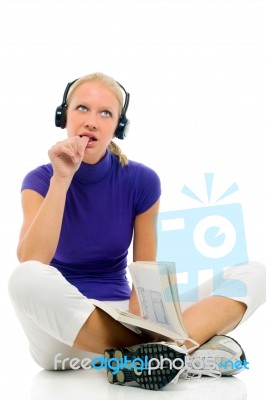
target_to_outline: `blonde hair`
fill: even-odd
[[[70,102],[74,92],[79,86],[87,82],[92,82],[96,81],[101,83],[111,90],[116,97],[118,101],[119,105],[119,116],[121,115],[123,107],[123,96],[122,91],[119,84],[111,77],[100,72],[96,72],[82,77],[77,80],[73,84],[70,88],[67,98],[67,107]],[[122,152],[119,146],[112,140],[111,141],[108,146],[108,150],[118,158],[121,165],[124,166],[128,164],[128,160],[126,156]]]

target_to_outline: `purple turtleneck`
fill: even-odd
[[[126,277],[127,255],[132,238],[134,221],[135,217],[149,209],[160,196],[160,180],[155,172],[142,164],[130,160],[128,165],[123,167],[119,163],[117,157],[107,151],[104,157],[96,164],[90,164],[82,163],[79,169],[75,174],[68,190],[60,238],[54,257],[50,264],[57,268],[69,282],[77,287],[79,291],[89,298],[94,298],[100,300],[123,300],[129,298],[131,291]],[[22,190],[27,189],[35,190],[45,198],[53,172],[51,164],[43,165],[28,173],[22,182]]]

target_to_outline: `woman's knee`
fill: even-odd
[[[261,279],[263,283],[264,282],[266,281],[266,267],[263,263],[255,261],[253,261],[247,264],[247,265],[251,273],[253,273],[260,282]]]
[[[8,286],[9,294],[12,300],[16,304],[23,304],[26,297],[32,296],[34,297],[35,295],[39,296],[40,292],[40,285],[43,285],[43,274],[45,269],[51,267],[34,260],[30,260],[22,263],[15,268],[11,275],[9,279]]]
[[[256,261],[251,261],[249,262],[241,265],[235,266],[229,268],[225,271],[224,276],[228,279],[230,278],[235,279],[239,278],[240,279],[242,278],[243,280],[256,282],[261,280],[261,278],[264,282],[266,278],[266,266],[260,262]]]
[[[225,278],[231,282],[235,282],[234,286],[238,289],[236,292],[235,296],[239,296],[240,288],[242,288],[243,286],[245,294],[243,302],[252,304],[255,309],[266,301],[265,280],[266,282],[266,267],[263,263],[256,261],[251,261],[246,264],[231,268],[226,271]]]

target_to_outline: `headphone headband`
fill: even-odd
[[[125,99],[122,111],[115,132],[115,137],[116,137],[122,140],[126,137],[127,131],[129,125],[129,121],[126,116],[126,113],[129,105],[130,95],[118,81],[117,83],[124,92],[125,94]],[[56,127],[59,127],[63,129],[66,127],[67,117],[66,113],[67,109],[67,98],[70,88],[78,79],[76,79],[73,81],[68,83],[65,89],[63,96],[62,104],[57,107],[55,115],[55,123]]]

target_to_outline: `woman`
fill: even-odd
[[[90,298],[108,301],[133,313],[140,314],[139,306],[134,288],[130,290],[126,277],[126,256],[133,235],[133,260],[151,261],[156,259],[156,236],[153,223],[159,208],[160,182],[156,173],[144,165],[127,160],[112,140],[114,136],[123,139],[127,122],[126,113],[130,96],[119,83],[104,74],[96,73],[80,78],[67,86],[62,104],[56,111],[56,125],[67,129],[67,139],[57,143],[49,150],[50,164],[39,167],[25,177],[22,187],[22,203],[24,218],[18,246],[18,258],[22,264],[12,274],[9,285],[10,292],[17,314],[28,337],[32,356],[41,367],[48,369],[59,369],[54,360],[60,354],[63,361],[62,369],[71,368],[71,359],[93,358],[97,354],[105,354],[107,358],[117,353],[133,358],[141,357],[148,352],[154,357],[158,352],[165,357],[183,358],[192,344],[185,342],[181,348],[174,344],[148,343],[148,339],[142,337],[115,321],[111,317],[92,305]],[[249,303],[222,296],[209,296],[184,311],[184,320],[189,336],[203,346],[193,354],[209,355],[212,347],[213,355],[222,348],[228,358],[245,360],[244,354],[240,346],[231,338],[214,335],[230,332],[243,318]],[[109,382],[124,384],[133,382],[146,389],[161,389],[182,372],[172,369],[162,374],[155,369],[149,377],[142,371],[124,369],[115,376],[108,371]],[[256,263],[258,274],[265,276],[265,270]],[[237,372],[234,368],[227,375]],[[123,90],[126,96],[123,106]]]

